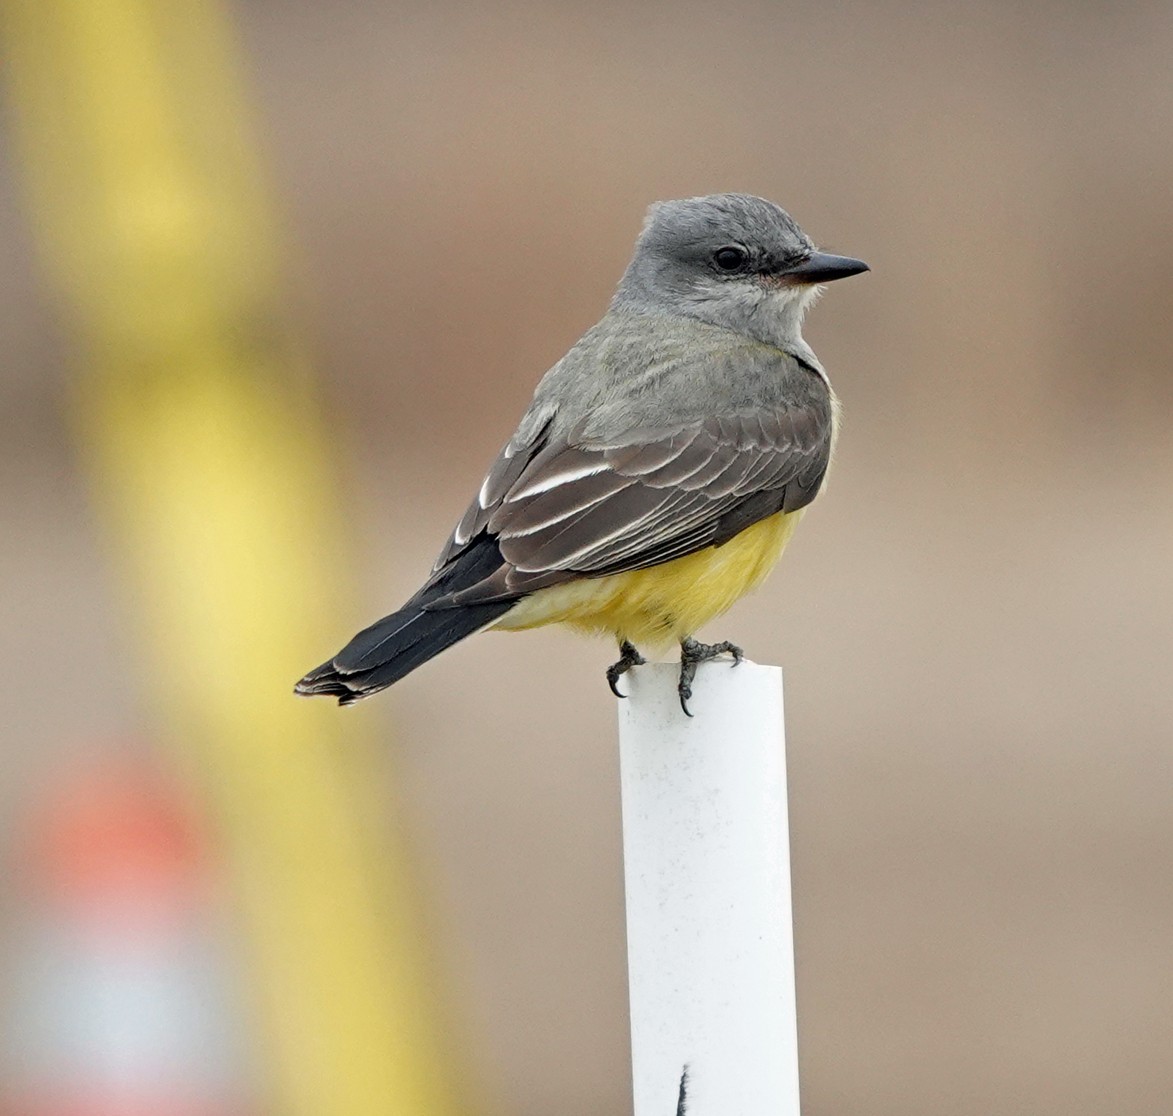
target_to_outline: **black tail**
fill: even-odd
[[[494,538],[483,532],[445,565],[402,608],[357,634],[336,656],[309,673],[294,687],[297,694],[337,696],[340,705],[348,705],[386,688],[450,646],[492,623],[515,605],[516,598],[454,605],[454,596],[484,582],[502,567],[504,560]]]
[[[336,695],[340,705],[348,705],[388,687],[451,645],[486,626],[509,610],[515,602],[511,600],[428,611],[414,600],[397,612],[380,620],[358,634],[333,658],[310,672],[296,684],[295,692],[302,695]]]

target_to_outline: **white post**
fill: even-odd
[[[648,664],[625,674],[621,686],[630,698],[619,703],[619,721],[635,1116],[673,1116],[687,1066],[687,1116],[800,1116],[781,669],[716,661],[700,666],[689,705],[695,717],[684,716],[676,693],[677,664]]]

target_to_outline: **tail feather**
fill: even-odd
[[[340,705],[352,704],[391,685],[448,647],[490,624],[510,609],[515,602],[503,601],[430,611],[413,600],[397,612],[386,617],[359,633],[333,658],[310,672],[296,684],[295,692],[302,695],[337,696]]]

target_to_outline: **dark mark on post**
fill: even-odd
[[[687,1089],[689,1072],[689,1068],[686,1063],[683,1068],[679,1086],[678,1102],[676,1112],[676,1116],[686,1116],[687,1106]]]

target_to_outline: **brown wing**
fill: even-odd
[[[515,597],[578,577],[593,577],[645,568],[724,542],[754,522],[776,512],[797,510],[814,499],[826,471],[831,447],[830,407],[784,409],[719,416],[669,429],[633,429],[614,439],[545,441],[545,433],[526,450],[503,451],[439,560],[431,585],[440,591],[429,608]],[[446,572],[468,563],[459,557],[472,549],[480,553],[475,583],[462,576],[449,581]],[[489,573],[483,553],[491,540],[501,563]]]

